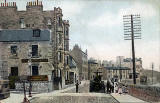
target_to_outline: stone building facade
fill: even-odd
[[[79,79],[82,80],[88,80],[88,58],[87,49],[86,52],[83,52],[80,47],[76,44],[70,52],[70,55],[73,57],[77,64],[77,66],[79,70]]]
[[[116,62],[112,62],[112,64],[110,61],[104,60],[102,63],[103,67],[106,68],[108,77],[106,78],[111,78],[115,77],[119,79],[119,80],[132,79],[133,79],[133,72],[132,59],[130,58],[126,58],[123,56],[117,56],[116,58]],[[137,58],[135,59],[136,69],[136,76],[138,80],[141,74],[142,68],[143,70],[142,64],[142,60],[141,58]]]
[[[24,29],[20,30],[1,30],[0,33],[0,41],[1,55],[1,59],[7,61],[8,68],[6,69],[8,72],[8,76],[12,77],[16,76],[21,78],[23,76],[47,76],[47,78],[45,81],[50,86],[46,87],[50,89],[48,90],[52,90],[54,89],[52,85],[53,85],[51,77],[52,77],[52,72],[54,69],[53,65],[52,65],[50,57],[52,49],[50,43],[50,38],[51,32],[48,30],[42,30],[38,29],[34,30],[28,29]],[[32,81],[33,87],[32,85],[33,89],[37,87],[38,88],[36,92],[40,92],[40,90],[41,88],[37,86],[35,87],[34,84],[38,83],[41,87],[44,83],[44,81],[39,80],[38,81],[34,83]],[[23,87],[21,83],[21,87]],[[17,90],[19,87],[18,88],[16,87]],[[37,82],[40,81],[42,82]]]
[[[49,57],[51,65],[52,66],[55,68],[53,69],[55,70],[51,71],[53,82],[54,80],[54,89],[59,89],[65,87],[65,79],[66,71],[69,67],[70,66],[66,63],[69,59],[69,21],[67,20],[63,20],[62,18],[63,16],[62,11],[62,10],[59,6],[58,8],[54,7],[54,10],[44,11],[42,2],[38,1],[34,1],[36,2],[27,2],[26,9],[25,11],[18,11],[17,9],[16,2],[12,2],[2,3],[0,9],[0,16],[1,14],[0,21],[0,29],[4,30],[6,29],[11,30],[32,29],[32,30],[37,29],[44,30],[48,30],[51,32],[50,39],[50,46],[51,44],[50,51],[50,57]],[[45,42],[44,44],[41,45],[45,45]]]
[[[106,71],[107,78],[110,79],[115,78],[119,81],[125,80],[129,78],[129,74],[130,68],[124,67],[118,68],[120,67],[103,67]]]
[[[133,77],[133,66],[132,59],[130,58],[125,58],[123,61],[123,65],[121,66],[126,67],[127,67],[131,69],[129,72],[129,78],[132,79]],[[142,63],[142,59],[140,58],[135,58],[135,63],[136,73],[136,77],[139,78],[140,78],[141,72],[143,68]]]

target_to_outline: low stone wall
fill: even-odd
[[[140,99],[141,99],[145,101],[152,102],[160,102],[160,87],[152,86],[138,85],[128,85],[129,94]]]
[[[46,81],[33,81],[31,82],[32,86],[32,92],[42,93],[47,92],[49,92],[53,90],[52,88],[53,86],[52,87],[52,82]],[[20,82],[16,82],[16,84],[15,82],[16,90],[21,91],[25,90],[23,88],[23,83]],[[25,83],[26,92],[27,91],[29,90],[29,82]]]

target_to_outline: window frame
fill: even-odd
[[[18,46],[16,45],[12,45],[11,44],[10,49],[11,54],[17,56],[17,54]]]
[[[39,69],[38,65],[32,65],[32,69],[32,76],[36,76],[39,75]],[[33,67],[37,67],[35,68],[33,68]],[[34,71],[37,70],[36,72]],[[34,75],[34,73],[35,73],[35,74]]]
[[[31,53],[32,55],[30,56],[34,57],[38,57],[38,46],[39,45],[36,44],[32,45],[32,52]],[[37,48],[36,52],[34,52],[34,48],[33,47],[36,46],[37,46]]]
[[[18,76],[19,72],[18,74],[18,67],[12,67],[10,69],[12,70],[10,72],[11,76]],[[17,69],[17,70],[13,72],[15,73],[12,73],[13,71],[14,70]]]
[[[34,28],[32,37],[40,37],[41,31],[40,29],[35,29]]]

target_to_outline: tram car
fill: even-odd
[[[101,75],[98,75],[97,71],[96,74],[96,75],[93,80],[90,80],[90,86],[89,91],[92,92],[101,93],[105,93],[105,88],[104,81],[101,80]]]

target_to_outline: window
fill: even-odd
[[[41,33],[40,29],[36,29],[34,30],[33,31],[33,37],[40,37],[40,31]]]
[[[61,21],[62,21],[61,17],[58,17],[58,25],[61,26]]]
[[[58,61],[61,62],[61,52],[58,52]]]
[[[63,43],[62,42],[62,36],[63,35],[59,34],[59,44]]]
[[[38,66],[32,66],[32,75],[34,76],[39,75],[38,68]]]
[[[38,55],[38,45],[32,45],[32,57],[37,57]]]
[[[67,66],[69,63],[69,56],[66,55],[65,58],[65,62]]]
[[[66,28],[66,34],[68,37],[69,30],[70,29]]]
[[[17,46],[11,46],[11,54],[17,56]]]
[[[21,28],[25,28],[24,18],[20,18],[20,24]]]
[[[18,67],[11,67],[11,76],[18,76]]]
[[[57,34],[57,43],[60,44],[62,43],[62,35],[61,34]]]

